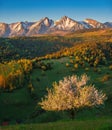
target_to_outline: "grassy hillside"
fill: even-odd
[[[23,38],[4,39],[0,39],[0,56],[1,60],[0,67],[0,124],[3,125],[3,123],[8,121],[8,125],[23,124],[27,124],[29,123],[32,125],[21,125],[6,127],[1,127],[0,129],[4,129],[8,130],[13,129],[33,129],[33,130],[37,129],[41,130],[46,129],[45,128],[49,130],[53,129],[54,130],[60,128],[60,130],[71,130],[75,127],[78,129],[92,129],[94,125],[94,129],[105,129],[112,128],[111,124],[112,118],[112,79],[112,31],[107,29],[108,30],[96,30],[81,32],[74,33],[62,37],[56,36],[50,36],[29,38],[21,37]],[[67,111],[61,112],[47,112],[41,109],[38,104],[43,96],[47,94],[46,88],[51,88],[53,82],[58,81],[62,79],[66,76],[75,74],[76,75],[80,75],[86,73],[90,78],[90,84],[94,84],[97,89],[102,91],[107,94],[107,99],[104,105],[97,107],[89,109],[89,108],[80,109],[77,113],[74,121],[70,121],[70,117]],[[38,123],[53,122],[56,121],[56,123],[40,124],[31,124],[32,123]],[[43,57],[36,57],[40,55]]]
[[[52,117],[52,112],[50,113],[43,111],[39,108],[35,108],[37,104],[46,93],[46,89],[47,87],[51,87],[53,82],[61,80],[64,76],[75,74],[80,75],[84,73],[87,73],[88,77],[89,75],[91,80],[90,80],[93,85],[94,83],[96,87],[106,93],[108,100],[104,106],[100,108],[89,109],[83,110],[77,114],[76,118],[87,118],[85,117],[91,118],[99,116],[108,116],[112,115],[111,109],[112,105],[111,102],[112,94],[111,87],[112,82],[111,77],[112,77],[112,73],[108,67],[109,66],[100,66],[100,71],[97,72],[92,68],[85,69],[81,67],[78,69],[74,69],[72,65],[70,67],[66,67],[66,63],[69,63],[69,58],[60,58],[62,59],[45,60],[44,63],[48,63],[48,62],[52,63],[52,69],[50,70],[44,71],[38,68],[33,69],[33,70],[30,75],[31,77],[31,82],[33,86],[33,92],[29,91],[27,84],[21,88],[13,90],[13,91],[9,93],[5,92],[0,94],[0,100],[1,104],[0,111],[0,115],[1,122],[5,119],[9,119],[11,123],[15,124],[17,119],[21,119],[23,123],[32,122],[46,122],[59,120],[65,118],[69,119],[69,117],[64,114],[57,113],[56,117]],[[104,78],[107,77],[107,79]]]

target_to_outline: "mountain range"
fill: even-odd
[[[36,22],[18,22],[9,24],[5,23],[0,23],[0,37],[6,37],[23,36],[35,36],[45,34],[49,34],[61,32],[65,33],[68,32],[74,32],[80,30],[87,29],[100,28],[98,29],[108,28],[112,28],[112,22],[108,22],[102,23],[96,20],[88,18],[83,21],[77,21],[66,16],[64,16],[59,20],[55,21],[47,17],[43,18],[40,20]]]

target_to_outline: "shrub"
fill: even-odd
[[[74,64],[74,68],[77,69],[78,69],[78,64]]]
[[[107,74],[105,75],[101,78],[101,81],[104,82],[108,81],[111,77],[111,76]]]
[[[112,65],[111,66],[110,64],[109,69],[112,70]]]
[[[69,67],[70,66],[69,63],[66,63],[66,67]]]
[[[87,67],[84,69],[87,71],[89,71],[89,68]]]
[[[46,69],[47,71],[47,67],[44,65],[40,67],[42,68],[41,69],[45,71]]]

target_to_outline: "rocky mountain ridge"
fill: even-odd
[[[43,18],[40,20],[36,22],[18,22],[9,24],[5,23],[0,23],[0,37],[6,37],[23,36],[35,36],[41,34],[45,34],[54,33],[58,31],[67,32],[74,32],[80,30],[87,29],[100,28],[98,29],[107,28],[112,28],[112,22],[108,22],[102,23],[95,20],[89,18],[84,20],[85,21],[77,21],[70,18],[66,16],[65,16],[60,19],[61,20],[53,21],[53,20],[48,18],[48,17]]]

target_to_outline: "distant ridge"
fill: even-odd
[[[93,28],[99,29],[108,28],[112,28],[112,22],[108,22],[102,23],[96,20],[88,18],[83,21],[77,21],[70,18],[66,16],[64,16],[59,20],[55,21],[47,17],[43,18],[40,20],[36,22],[18,22],[9,24],[5,23],[0,23],[0,37],[6,37],[23,36],[36,36],[42,34],[51,34],[59,32],[65,33],[68,32],[74,32],[79,30],[88,29],[95,29]]]

